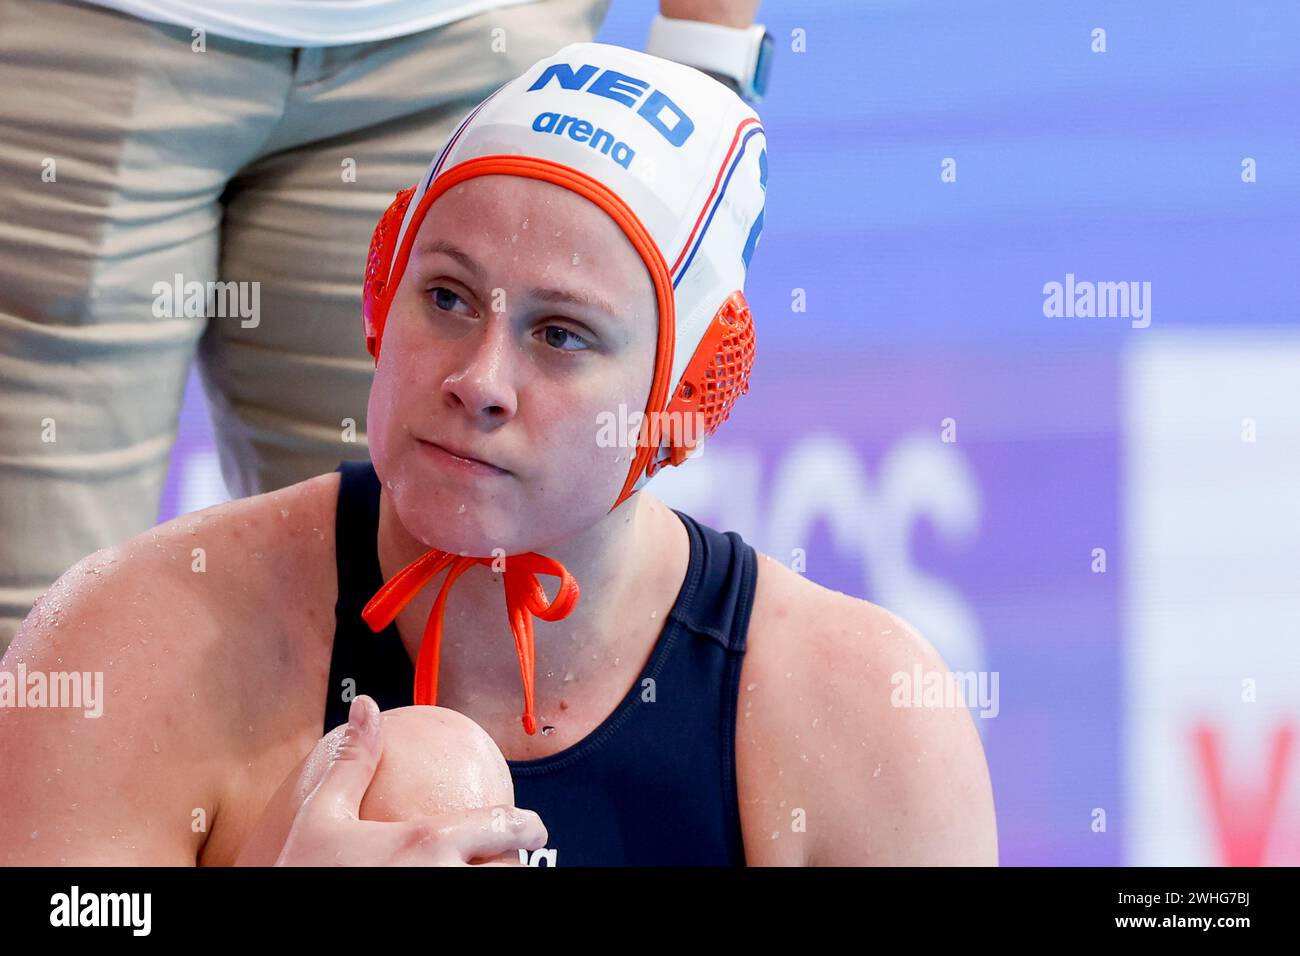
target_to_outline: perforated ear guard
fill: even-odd
[[[363,282],[363,325],[367,350],[377,364],[381,339],[391,296],[387,287],[393,259],[402,222],[416,187],[409,187],[399,191],[376,225],[370,242]]]
[[[736,290],[728,297],[715,315],[673,391],[671,401],[650,436],[650,442],[664,450],[647,465],[646,477],[651,477],[666,465],[679,465],[728,418],[736,401],[749,390],[748,381],[755,357],[755,334],[751,312],[742,291]]]

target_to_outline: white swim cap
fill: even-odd
[[[388,305],[404,271],[416,233],[429,207],[444,190],[471,177],[493,174],[521,175],[556,183],[581,194],[615,219],[642,257],[656,290],[659,328],[656,364],[638,447],[616,507],[666,463],[679,464],[726,419],[735,400],[747,391],[754,353],[754,330],[743,292],[747,268],[762,231],[767,173],[765,134],[757,114],[729,88],[694,68],[620,46],[584,42],[570,44],[500,87],[466,116],[415,188],[401,192],[376,231],[367,268],[364,313],[368,348],[377,361]],[[674,412],[697,417],[704,434],[666,434]]]

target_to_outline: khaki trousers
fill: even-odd
[[[147,21],[69,0],[0,0],[0,653],[35,600],[61,573],[85,556],[154,525],[190,363],[195,357],[214,420],[223,477],[233,497],[266,492],[333,469],[340,460],[366,457],[366,404],[374,365],[365,351],[360,316],[361,282],[370,233],[397,189],[415,183],[461,117],[496,87],[569,42],[593,39],[611,0],[546,0],[492,11],[411,36],[348,46],[294,49],[245,43]],[[192,315],[170,290],[216,282],[243,297],[220,296]],[[347,441],[346,419],[355,421],[355,440]]]

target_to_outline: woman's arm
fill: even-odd
[[[196,714],[198,702],[186,691],[187,659],[174,617],[181,597],[162,575],[149,576],[109,550],[88,557],[66,573],[34,606],[0,663],[0,678],[14,694],[0,706],[0,861],[7,865],[194,865],[219,810],[217,785],[222,769],[209,760]],[[207,627],[199,614],[185,619],[190,638]]]

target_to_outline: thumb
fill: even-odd
[[[360,695],[353,700],[340,744],[333,753],[317,788],[316,796],[335,810],[341,811],[358,818],[361,801],[372,780],[382,754],[382,723],[378,706],[370,696]]]

